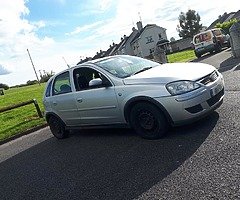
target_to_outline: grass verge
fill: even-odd
[[[46,123],[43,118],[39,118],[33,103],[26,106],[14,109],[0,114],[0,120],[1,124],[0,129],[0,141],[5,140],[15,135],[19,134],[37,126],[42,125]],[[44,90],[45,84],[35,85],[18,88],[15,88],[4,91],[6,95],[0,96],[0,108],[21,103],[33,99],[37,100],[41,110],[43,110],[42,96]]]
[[[194,50],[185,50],[187,51],[183,51],[167,55],[168,61],[169,63],[184,62],[188,62],[192,60],[198,58],[195,55]]]

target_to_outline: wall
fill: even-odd
[[[174,41],[175,42],[170,42],[170,45],[172,49],[172,52],[175,52],[180,51],[186,49],[192,48],[192,43],[191,45],[192,39],[190,38],[185,38],[187,39],[182,39]]]

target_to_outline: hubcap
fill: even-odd
[[[141,127],[147,130],[150,130],[154,128],[155,122],[155,118],[151,112],[147,111],[143,111],[139,113],[139,118],[138,116],[139,122]]]

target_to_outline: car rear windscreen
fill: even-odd
[[[196,36],[195,35],[194,42],[196,44],[201,43],[202,42],[211,40],[212,37],[211,32],[206,32],[201,34],[200,34]]]

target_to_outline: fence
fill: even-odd
[[[4,112],[17,108],[28,105],[33,103],[35,107],[39,117],[42,118],[43,118],[43,116],[37,101],[36,99],[33,99],[25,102],[10,106],[4,108],[0,108],[0,113]]]

